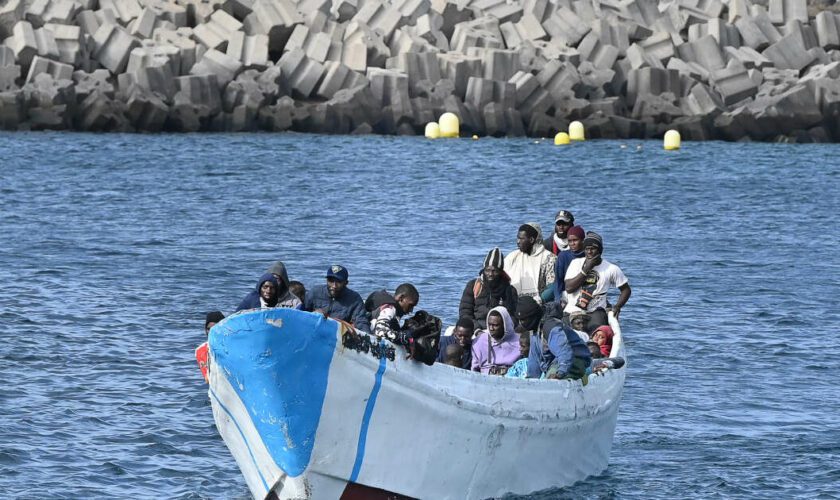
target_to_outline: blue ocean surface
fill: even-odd
[[[630,363],[608,471],[572,487],[535,494],[531,498],[836,498],[840,489],[840,342],[838,314],[840,146],[684,142],[682,151],[665,152],[658,141],[593,141],[560,148],[534,139],[426,140],[420,138],[316,136],[291,134],[113,135],[18,133],[0,137],[0,498],[241,498],[250,495],[238,468],[218,434],[193,351],[204,340],[203,313],[217,308],[230,313],[272,261],[285,260],[291,277],[311,286],[322,283],[327,266],[338,262],[350,270],[350,287],[363,294],[411,280],[421,292],[420,307],[453,323],[464,283],[476,275],[489,248],[514,249],[517,226],[535,220],[550,232],[557,209],[571,210],[584,228],[604,235],[606,259],[618,264],[628,277],[634,293],[621,315]]]

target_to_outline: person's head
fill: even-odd
[[[517,246],[519,250],[526,254],[530,254],[539,235],[538,230],[530,224],[524,224],[519,227],[517,235]]]
[[[570,227],[572,227],[574,223],[574,217],[572,213],[568,211],[564,210],[560,210],[555,217],[555,233],[558,237],[562,239],[567,238],[567,233]]]
[[[301,282],[292,280],[289,284],[289,290],[303,302],[305,301],[305,297],[306,293],[305,286]]]
[[[469,348],[472,344],[472,337],[475,330],[473,319],[466,317],[462,317],[457,321],[453,334],[459,345],[465,348]]]
[[[266,302],[270,306],[276,305],[278,298],[278,293],[279,287],[277,279],[272,273],[266,273],[261,277],[257,288],[260,298]]]
[[[587,343],[587,347],[589,350],[592,357],[593,358],[602,358],[603,356],[601,352],[600,346],[596,343],[591,341]]]
[[[527,358],[529,354],[530,348],[530,332],[526,332],[519,335],[520,358]]]
[[[448,365],[460,368],[462,367],[462,357],[464,352],[464,348],[460,344],[456,343],[452,343],[447,345],[444,351],[444,363]]]
[[[593,231],[590,231],[586,233],[583,243],[585,255],[588,258],[594,258],[601,255],[603,251],[603,241],[601,236]]]
[[[583,250],[583,243],[585,236],[584,229],[580,226],[575,225],[568,229],[566,239],[570,250],[575,253],[579,252]]]
[[[482,273],[483,279],[489,286],[493,286],[501,280],[504,267],[504,258],[502,252],[498,247],[494,247],[487,255],[484,260]]]
[[[347,287],[349,280],[349,273],[345,267],[338,265],[332,265],[327,271],[326,277],[327,281],[327,288],[330,298],[339,298],[343,292]]]
[[[218,311],[211,311],[206,314],[205,323],[205,335],[209,334],[210,329],[218,323],[223,320],[225,316],[222,312]]]
[[[602,353],[606,356],[608,356],[612,348],[614,333],[611,327],[605,325],[597,327],[591,336],[591,340],[599,346]]]
[[[272,274],[277,281],[278,291],[278,295],[283,293],[287,289],[289,284],[289,280],[287,270],[285,264],[281,261],[277,261],[268,268],[266,272]]]
[[[394,297],[397,305],[403,314],[410,314],[417,305],[420,299],[418,290],[411,283],[403,283],[396,288]]]
[[[578,311],[571,313],[569,320],[571,326],[574,330],[581,331],[585,332],[589,321],[589,315],[583,312]]]
[[[504,320],[502,316],[499,312],[495,311],[491,311],[488,316],[487,321],[487,326],[489,334],[495,339],[498,340],[502,339],[506,333],[505,328],[505,324]]]
[[[519,323],[529,331],[535,331],[538,329],[539,323],[543,315],[543,309],[541,305],[537,303],[533,297],[527,296],[520,296],[518,301],[516,314],[519,320]]]

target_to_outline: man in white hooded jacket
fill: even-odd
[[[508,254],[504,260],[504,268],[511,280],[511,285],[515,287],[518,292],[519,296],[532,296],[537,303],[542,303],[540,295],[547,287],[552,286],[555,280],[554,271],[556,256],[545,248],[542,243],[540,225],[532,222],[520,225],[517,236],[517,245],[518,249]]]

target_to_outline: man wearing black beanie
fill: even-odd
[[[517,291],[510,283],[510,279],[504,271],[504,258],[498,246],[489,252],[484,260],[484,265],[477,278],[468,281],[463,292],[459,307],[459,318],[470,318],[475,324],[476,329],[486,329],[486,318],[491,309],[498,306],[503,306],[508,309],[515,322],[517,305]]]

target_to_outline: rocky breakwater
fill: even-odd
[[[589,137],[647,138],[660,136],[668,129],[678,129],[685,139],[830,141],[840,139],[840,16],[826,10],[809,19],[806,0],[770,0],[767,6],[744,0],[509,0],[223,0],[0,0],[0,129],[68,129],[102,131],[201,131],[289,130],[332,133],[423,134],[424,125],[448,111],[460,116],[462,134],[551,136],[574,119],[584,122]]]

